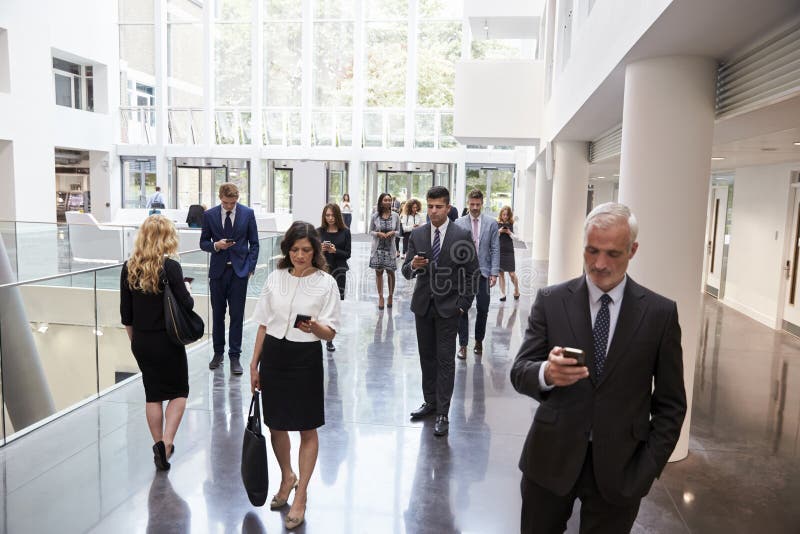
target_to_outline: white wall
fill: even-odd
[[[612,181],[606,181],[600,182],[594,181],[593,208],[603,203],[615,201],[614,194],[615,183]]]
[[[13,146],[12,142],[0,139],[0,183],[3,193],[0,197],[0,220],[14,220],[15,216],[14,194],[15,186],[13,179]]]
[[[723,302],[773,328],[778,328],[777,319],[779,309],[783,307],[780,291],[783,273],[782,268],[788,207],[791,171],[800,170],[800,162],[792,164],[784,164],[738,168],[735,173],[729,252]]]
[[[9,195],[15,207],[15,219],[30,221],[55,221],[55,195],[54,150],[56,146],[74,149],[87,149],[113,152],[113,116],[108,113],[79,111],[57,106],[55,102],[52,63],[53,50],[64,52],[75,58],[79,57],[96,66],[95,93],[96,105],[107,110],[118,100],[118,40],[116,36],[116,3],[105,0],[75,0],[68,2],[53,0],[34,2],[23,0],[3,0],[0,4],[0,27],[5,28],[8,44],[10,93],[0,93],[0,139],[13,141],[13,195]]]
[[[578,27],[573,27],[569,58],[561,69],[561,52],[558,48],[560,32],[555,41],[555,67],[551,94],[544,111],[544,139],[551,141],[607,77],[644,33],[674,0],[653,0],[645,2],[634,2],[627,0],[605,0],[596,1],[589,17],[583,19]]]
[[[534,145],[541,136],[544,77],[544,61],[508,60],[504,61],[461,61],[456,64],[454,130],[454,136],[463,144],[506,145]]]

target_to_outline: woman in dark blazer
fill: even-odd
[[[169,459],[174,452],[174,438],[183,415],[189,390],[187,358],[184,346],[174,344],[167,335],[164,313],[163,294],[165,277],[181,307],[193,309],[193,301],[179,263],[169,257],[177,254],[179,242],[174,224],[164,216],[154,215],[145,219],[139,230],[130,259],[122,267],[120,285],[120,313],[131,343],[131,349],[141,371],[146,399],[146,418],[153,440],[154,461],[158,470],[169,470]],[[162,405],[167,400],[166,410]]]
[[[351,255],[351,232],[344,222],[342,213],[338,205],[330,202],[323,208],[321,225],[318,229],[322,243],[322,248],[330,274],[335,278],[339,289],[340,300],[344,300],[346,279],[346,275],[349,268],[347,261]],[[332,341],[327,341],[326,345],[327,351],[336,351]]]

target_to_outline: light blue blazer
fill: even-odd
[[[496,220],[486,215],[481,214],[480,219],[480,236],[479,243],[478,258],[481,274],[483,277],[496,276],[499,274],[500,251],[498,227]],[[467,230],[472,234],[472,225],[471,216],[468,214],[457,219],[454,223],[462,228]]]

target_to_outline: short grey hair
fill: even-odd
[[[586,243],[588,232],[591,227],[606,229],[614,225],[624,222],[628,225],[630,234],[628,248],[630,248],[637,239],[638,231],[638,222],[635,216],[627,206],[623,204],[612,202],[607,202],[597,206],[587,215],[584,225],[584,243]]]

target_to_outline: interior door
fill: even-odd
[[[782,275],[787,279],[787,287],[784,311],[784,322],[785,328],[795,334],[800,333],[800,283],[798,274],[798,261],[800,257],[800,190],[794,187],[792,191],[793,199],[793,206],[791,224],[791,237]]]
[[[706,292],[718,298],[722,279],[723,254],[727,208],[728,186],[714,186],[712,190],[709,222],[708,223],[706,252],[707,256],[706,266]]]

